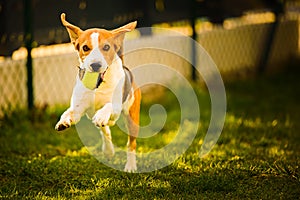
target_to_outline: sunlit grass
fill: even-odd
[[[0,199],[7,199],[225,199],[297,199],[300,195],[300,136],[298,132],[299,128],[300,112],[299,100],[300,92],[298,85],[297,72],[292,72],[269,77],[261,77],[254,80],[232,82],[226,84],[228,110],[223,131],[217,143],[207,156],[200,158],[199,153],[209,123],[210,113],[210,103],[208,93],[200,87],[196,87],[201,109],[201,116],[198,134],[186,152],[170,165],[162,169],[150,173],[136,174],[129,174],[112,169],[101,163],[89,153],[87,148],[83,145],[74,127],[60,134],[54,131],[54,126],[61,111],[45,113],[37,113],[34,122],[27,121],[28,115],[24,112],[16,112],[0,121]],[[150,122],[148,113],[151,103],[160,103],[165,106],[168,111],[168,121],[159,134],[149,138],[139,138],[137,151],[141,153],[154,151],[170,143],[175,136],[179,121],[178,105],[174,96],[168,92],[154,101],[143,101],[141,122],[146,125]],[[113,130],[113,138],[114,144],[126,150],[127,135],[115,126]],[[124,166],[123,159],[113,161],[120,167]],[[190,119],[186,121],[187,126],[199,123]],[[144,165],[152,165],[145,161]]]

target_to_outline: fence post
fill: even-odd
[[[29,110],[32,110],[34,106],[34,102],[33,83],[33,67],[31,51],[32,51],[33,37],[32,8],[32,1],[30,0],[24,0],[24,24],[25,46],[27,50],[27,60],[26,64],[27,74],[27,105]]]
[[[279,18],[280,16],[283,12],[284,3],[280,1],[276,1],[277,4],[276,5],[273,11],[275,15],[275,21],[269,26],[271,26],[269,30],[268,31],[264,49],[262,53],[261,59],[258,68],[258,73],[261,74],[265,72],[267,67],[267,66],[270,56],[272,48],[272,46],[274,42],[277,30],[280,22]]]
[[[195,28],[196,14],[196,0],[191,0],[189,1],[190,11],[190,21],[192,29],[192,34],[191,51],[191,62],[192,60],[191,67],[191,77],[192,81],[196,81],[198,77],[196,72],[197,72],[196,68],[197,60],[196,55],[197,57],[196,46],[195,42],[197,42],[197,36]]]

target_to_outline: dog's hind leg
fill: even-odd
[[[141,93],[140,89],[136,89],[134,93],[134,101],[129,110],[129,114],[127,115],[126,116],[127,127],[129,132],[127,147],[127,163],[126,163],[124,171],[131,172],[133,172],[137,170],[136,159],[136,139],[138,135],[139,129],[140,109]]]
[[[103,143],[102,146],[102,150],[104,154],[107,158],[111,158],[114,154],[114,149],[112,141],[111,132],[109,126],[105,126],[100,128],[102,130],[100,131],[101,133]]]

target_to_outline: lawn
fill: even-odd
[[[63,109],[39,110],[30,116],[24,111],[15,112],[7,116],[0,121],[0,182],[0,199],[225,199],[300,199],[300,106],[299,102],[300,92],[298,76],[300,71],[293,68],[275,75],[257,77],[246,80],[232,81],[226,83],[227,105],[227,113],[225,125],[221,136],[211,152],[204,159],[197,156],[209,123],[210,113],[210,106],[209,95],[206,90],[200,87],[195,87],[200,104],[201,118],[198,133],[188,150],[169,166],[149,173],[125,173],[106,166],[88,153],[74,127],[60,134],[54,130],[54,126]],[[175,97],[169,91],[152,101],[144,99],[142,106],[142,124],[149,124],[148,110],[152,103],[158,103],[164,106],[168,110],[167,122],[160,133],[150,138],[138,138],[138,151],[151,151],[162,147],[172,140],[179,121],[178,103]],[[116,145],[125,148],[126,135],[116,127],[113,130],[113,140]],[[191,124],[199,122],[191,119],[187,122]]]

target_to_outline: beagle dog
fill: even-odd
[[[63,113],[55,127],[56,131],[61,131],[79,122],[82,117],[85,113],[100,130],[103,141],[102,149],[105,156],[114,156],[114,148],[111,135],[110,126],[114,125],[122,112],[124,113],[129,133],[127,147],[127,160],[124,171],[133,172],[137,170],[136,161],[136,140],[139,131],[139,127],[141,92],[134,82],[132,74],[128,68],[124,67],[123,62],[123,41],[126,33],[135,29],[137,22],[133,22],[113,30],[109,30],[94,28],[84,30],[66,21],[65,13],[61,13],[61,19],[62,23],[67,29],[71,42],[74,46],[78,54],[80,64],[79,71],[73,91],[69,108]]]

